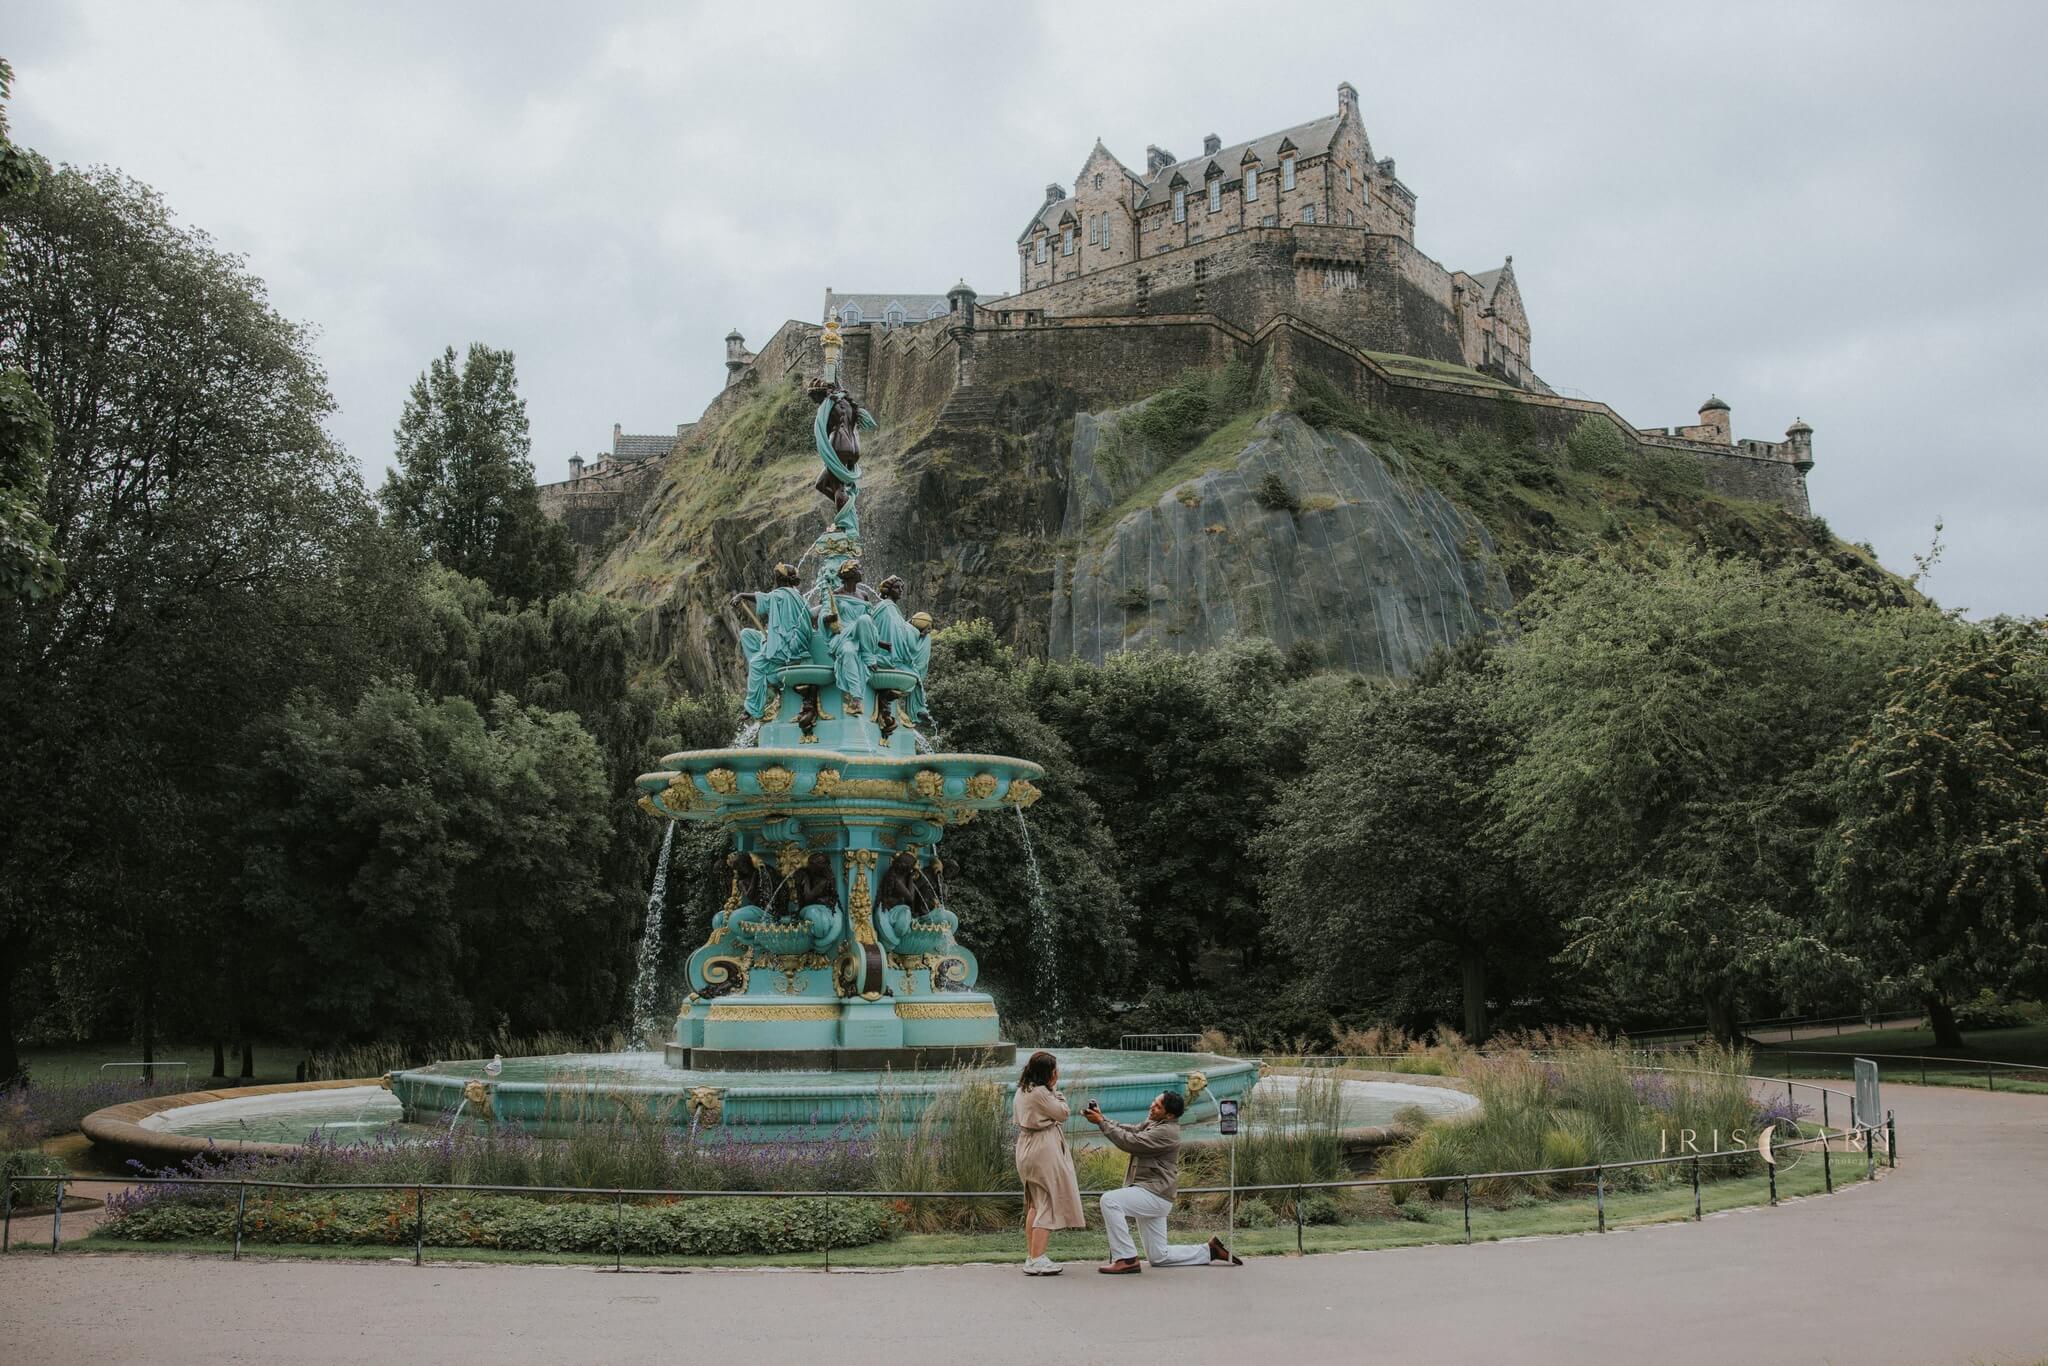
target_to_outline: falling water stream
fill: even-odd
[[[1044,1044],[1058,1044],[1063,1032],[1063,1005],[1055,918],[1047,896],[1023,808],[1012,807],[1017,819],[1031,887],[1032,937],[1038,949],[1038,992],[1046,1034]]]
[[[631,997],[633,1038],[644,1046],[655,1047],[663,1031],[656,1000],[662,931],[671,844],[677,825],[672,820],[666,825],[648,904],[638,958],[637,973]]]

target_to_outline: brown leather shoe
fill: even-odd
[[[1225,1264],[1233,1266],[1243,1266],[1243,1259],[1234,1254],[1217,1237],[1212,1237],[1207,1244],[1212,1260],[1211,1264]]]
[[[1144,1269],[1138,1259],[1118,1259],[1098,1267],[1098,1271],[1102,1274],[1139,1274]]]

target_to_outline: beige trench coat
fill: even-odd
[[[1015,1147],[1017,1169],[1027,1195],[1029,1225],[1045,1229],[1083,1228],[1086,1224],[1074,1167],[1062,1129],[1069,1116],[1069,1105],[1057,1091],[1041,1087],[1019,1088],[1012,1111],[1019,1131]]]

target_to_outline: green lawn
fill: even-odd
[[[1022,1260],[1021,1242],[1016,1232],[905,1234],[876,1244],[831,1252],[754,1257],[700,1258],[625,1257],[627,1266],[697,1266],[884,1267]],[[1307,1227],[1301,1234],[1301,1250],[1315,1253],[1463,1242],[1465,1235],[1460,1202],[1455,1192],[1445,1201],[1412,1200],[1413,1217],[1385,1217],[1358,1222]],[[1589,1194],[1500,1210],[1475,1202],[1472,1212],[1473,1241],[1594,1232],[1597,1226],[1596,1202]],[[1609,1229],[1690,1220],[1693,1208],[1690,1184],[1684,1178],[1649,1190],[1608,1194],[1606,1208]],[[361,1260],[410,1260],[411,1248],[245,1244],[244,1256]],[[615,1259],[599,1255],[428,1248],[428,1260],[546,1264],[607,1264]],[[1764,1203],[1768,1198],[1767,1177],[1709,1181],[1702,1190],[1703,1212],[1714,1213]],[[138,1243],[95,1235],[66,1247],[97,1251],[226,1255],[232,1245],[216,1242]],[[1244,1255],[1292,1255],[1298,1235],[1292,1223],[1273,1228],[1238,1230],[1233,1246]],[[1093,1228],[1054,1236],[1054,1258],[1068,1263],[1106,1259],[1106,1238]],[[1779,1179],[1781,1200],[1823,1192],[1825,1179],[1819,1153],[1813,1152]],[[1176,1214],[1173,1236],[1190,1241],[1224,1231],[1222,1214]],[[1862,1179],[1865,1163],[1859,1154],[1835,1153],[1832,1161],[1837,1187]],[[48,1254],[45,1246],[14,1248],[25,1255]]]
[[[1890,1029],[1801,1040],[1788,1044],[1755,1046],[1756,1070],[1762,1074],[1818,1077],[1850,1075],[1852,1057],[1879,1054],[1955,1057],[2048,1066],[2048,1022],[2005,1029],[1968,1032],[1962,1049],[1936,1048],[1930,1029]],[[2029,1077],[1995,1068],[1989,1085],[1984,1068],[1971,1069],[1967,1064],[1919,1063],[1893,1058],[1878,1058],[1881,1078],[1897,1082],[1953,1085],[2048,1094],[2048,1074]]]

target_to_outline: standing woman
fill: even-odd
[[[1053,1230],[1086,1226],[1075,1170],[1063,1133],[1070,1106],[1057,1090],[1058,1064],[1053,1054],[1041,1050],[1030,1057],[1022,1072],[1012,1111],[1019,1131],[1015,1147],[1016,1166],[1024,1188],[1028,1261],[1023,1265],[1026,1275],[1055,1275],[1063,1269],[1046,1255],[1050,1235]]]

